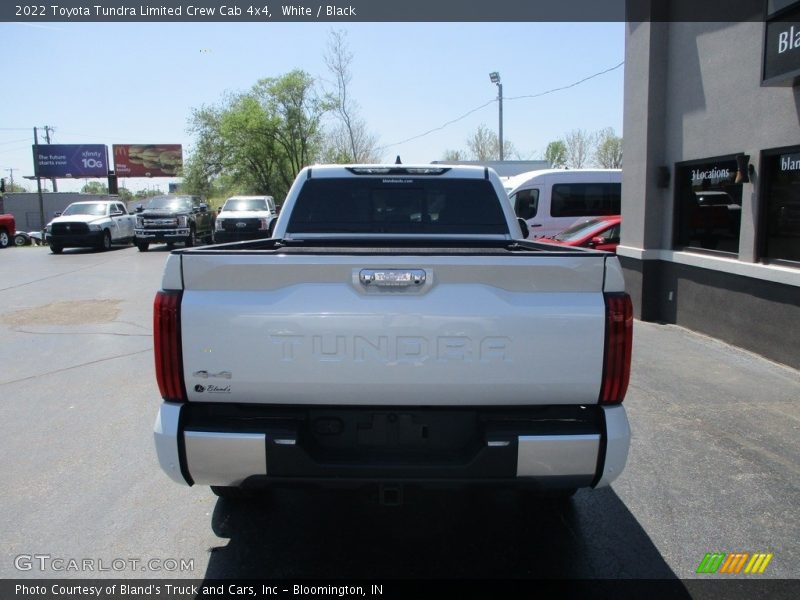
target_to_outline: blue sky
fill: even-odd
[[[4,57],[2,109],[0,113],[0,174],[7,178],[12,167],[15,180],[33,171],[30,147],[33,126],[54,126],[53,143],[72,144],[113,143],[182,143],[186,154],[194,142],[186,127],[192,108],[219,102],[225,93],[246,90],[260,78],[278,76],[298,67],[321,79],[329,76],[323,61],[331,24],[319,23],[129,23],[1,23],[0,28],[0,55]],[[569,89],[538,98],[512,99],[564,86],[619,64],[624,59],[624,23],[354,23],[334,26],[347,32],[347,42],[353,54],[351,92],[371,130],[378,136],[388,162],[399,154],[405,163],[428,162],[441,158],[446,149],[465,149],[468,136],[482,123],[496,131],[499,116],[495,101],[460,121],[414,141],[394,144],[438,127],[497,97],[497,88],[488,80],[490,71],[500,71],[504,88],[504,133],[524,158],[540,158],[548,142],[575,128],[593,131],[610,126],[622,135],[623,67]],[[165,179],[133,179],[123,182],[131,190],[167,184]],[[85,181],[60,181],[59,190],[78,190]]]

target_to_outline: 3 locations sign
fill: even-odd
[[[107,147],[103,145],[55,145],[50,144],[33,146],[33,153],[35,173],[40,177],[50,178],[87,177],[104,177],[108,175],[108,168]]]
[[[132,145],[115,145],[113,147],[115,170],[117,177],[144,177],[175,176],[182,167],[182,146],[178,144]]]

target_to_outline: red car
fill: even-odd
[[[605,216],[581,220],[551,238],[544,237],[535,239],[536,241],[562,245],[591,248],[615,253],[620,240],[621,216]]]
[[[13,215],[7,214],[2,214],[0,217],[0,248],[6,248],[11,242],[16,232],[15,226],[16,227]]]

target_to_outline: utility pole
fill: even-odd
[[[490,81],[496,84],[498,88],[499,114],[499,134],[498,138],[499,144],[499,160],[504,161],[504,151],[503,128],[503,88],[499,72],[492,72],[490,75]]]
[[[14,183],[13,175],[13,171],[18,170],[20,169],[10,168],[4,169],[9,172],[10,178],[9,177],[10,183],[10,187],[14,188],[13,187]]]
[[[41,183],[41,179],[39,176],[39,155],[38,134],[37,127],[33,127],[34,137],[34,173],[37,183],[37,188],[41,226],[41,232],[43,242],[46,238],[45,225],[46,227],[44,212],[43,199]]]
[[[502,161],[504,160],[504,150],[503,127],[503,88],[502,83],[498,83],[499,93],[498,97],[499,103],[499,160]]]
[[[45,133],[45,137],[47,144],[51,144],[50,135],[50,130],[54,131],[54,129],[48,125],[44,126]],[[57,192],[57,183],[55,178],[51,178],[52,188],[53,188],[53,192]]]

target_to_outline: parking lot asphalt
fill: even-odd
[[[695,573],[707,552],[766,552],[774,555],[762,578],[800,578],[798,499],[800,495],[800,372],[675,326],[636,322],[631,384],[625,401],[633,434],[627,469],[609,489],[579,491],[566,506],[512,491],[407,488],[401,506],[380,506],[375,490],[277,490],[255,501],[239,503],[216,499],[206,487],[180,487],[160,472],[153,449],[152,426],[160,398],[153,374],[151,307],[167,251],[159,245],[146,254],[129,247],[105,252],[67,250],[58,257],[39,247],[0,250],[0,442],[3,460],[0,578],[71,577],[463,578],[595,577],[606,578],[725,578]],[[111,565],[114,560],[128,561],[122,570],[85,572],[43,570],[18,558],[35,554]],[[133,567],[131,561],[177,559],[192,562],[185,570]]]

